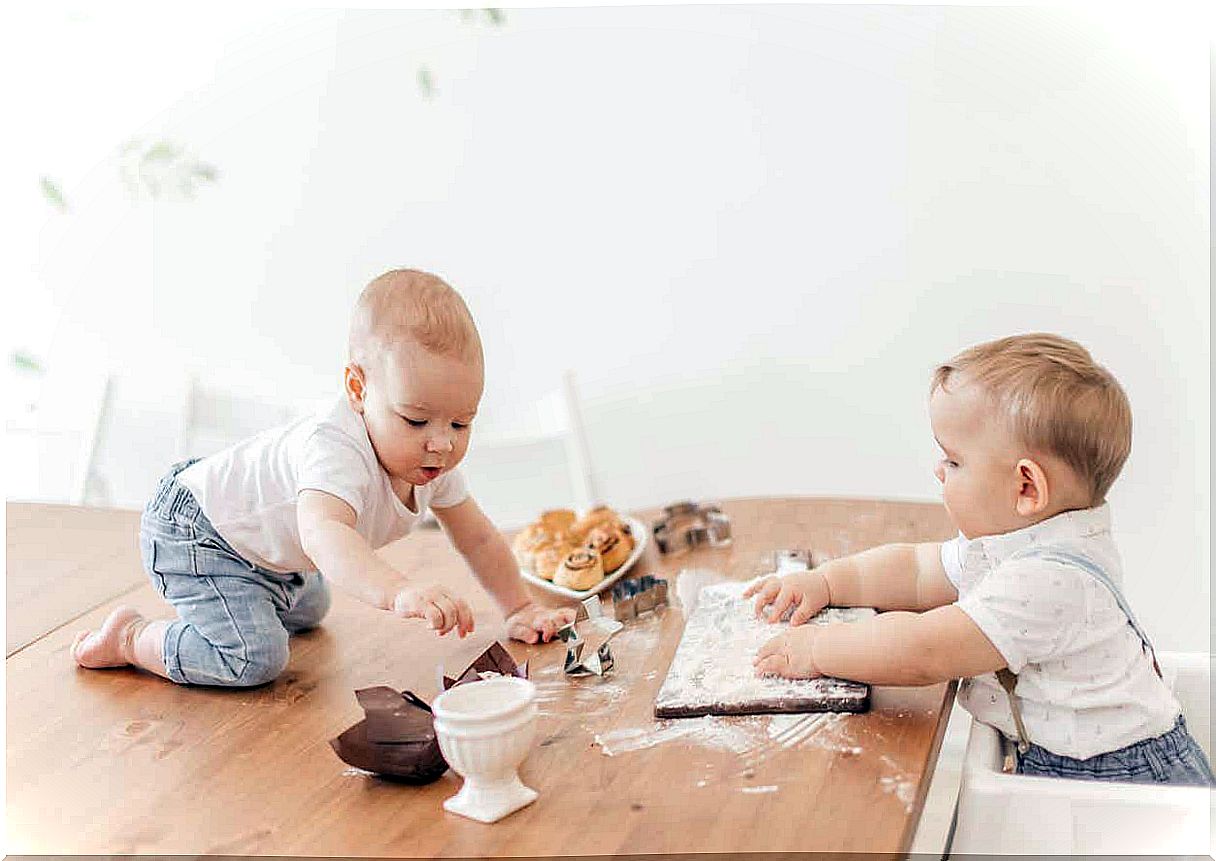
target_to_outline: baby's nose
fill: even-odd
[[[940,462],[934,466],[933,472],[935,477],[939,482],[944,484],[944,468]]]
[[[428,442],[427,446],[430,451],[439,452],[451,451],[454,447],[451,437],[445,435],[438,437],[432,437]]]

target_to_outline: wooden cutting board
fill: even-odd
[[[769,623],[754,616],[753,600],[741,598],[748,583],[734,582],[706,587],[700,591],[665,680],[656,697],[655,716],[659,718],[813,712],[863,712],[869,709],[870,688],[867,684],[831,678],[796,680],[756,677],[752,660],[763,643],[790,627],[786,621]],[[876,615],[872,608],[826,608],[807,624],[828,624],[853,621]]]

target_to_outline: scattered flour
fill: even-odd
[[[753,664],[754,657],[761,645],[787,628],[788,622],[769,623],[755,617],[750,600],[744,600],[741,595],[749,584],[744,582],[728,582],[699,589],[696,611],[690,617],[670,669],[656,699],[656,707],[690,709],[729,707],[764,700],[853,697],[864,691],[863,685],[831,678],[796,680],[757,676]],[[827,624],[871,617],[875,612],[868,608],[829,608],[812,619],[811,624]]]
[[[915,783],[908,779],[889,775],[884,775],[879,780],[879,784],[883,791],[889,794],[893,794],[904,803],[906,810],[910,812],[913,805],[915,794]]]
[[[760,794],[776,792],[780,789],[775,785],[766,785],[762,786],[741,787],[740,791],[745,794]]]
[[[699,718],[655,721],[652,727],[623,728],[595,735],[595,742],[607,757],[643,749],[678,740],[684,740],[712,748],[743,754],[755,749],[763,741],[757,718],[721,718],[712,715]]]

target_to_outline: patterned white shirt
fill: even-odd
[[[968,540],[962,536],[942,544],[941,556],[947,575],[959,592],[958,605],[1000,652],[1018,678],[1016,690],[1029,740],[1059,755],[1085,759],[1170,731],[1182,707],[1154,670],[1152,656],[1102,577],[1121,587],[1122,565],[1110,531],[1109,505],[1096,508],[1067,512],[1014,532]],[[957,699],[977,720],[994,726],[1012,740],[1017,736],[1007,696],[993,673],[962,681]]]

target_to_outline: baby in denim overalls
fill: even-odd
[[[1122,573],[1105,497],[1130,452],[1131,410],[1120,384],[1079,345],[1056,335],[1033,334],[1005,338],[970,348],[936,370],[930,396],[931,424],[943,457],[936,469],[946,509],[961,534],[947,543],[886,545],[830,562],[813,571],[759,580],[746,591],[771,622],[792,609],[791,625],[800,625],[825,606],[873,606],[888,612],[852,625],[792,627],[763,646],[755,659],[757,672],[791,677],[834,676],[883,685],[924,685],[962,677],[958,701],[976,717],[1017,743],[1016,769],[1019,773],[1084,779],[1212,785],[1214,779],[1206,756],[1188,732],[1177,700],[1160,676],[1152,647],[1121,592]]]
[[[70,650],[77,663],[90,668],[136,665],[180,684],[251,686],[273,681],[289,662],[289,635],[318,625],[330,605],[329,580],[370,605],[402,617],[424,619],[438,634],[473,632],[475,620],[467,602],[447,589],[408,577],[374,553],[374,549],[404,536],[429,508],[507,619],[508,636],[530,643],[552,640],[559,628],[573,620],[573,610],[540,608],[529,599],[508,545],[473,500],[457,467],[465,454],[484,384],[482,345],[470,313],[457,292],[436,276],[413,270],[393,270],[372,281],[359,297],[351,327],[343,396],[321,413],[263,433],[208,458],[175,465],[162,481],[142,517],[140,539],[143,561],[157,590],[178,612],[172,620],[148,620],[130,607],[117,608],[96,632],[80,632]]]

